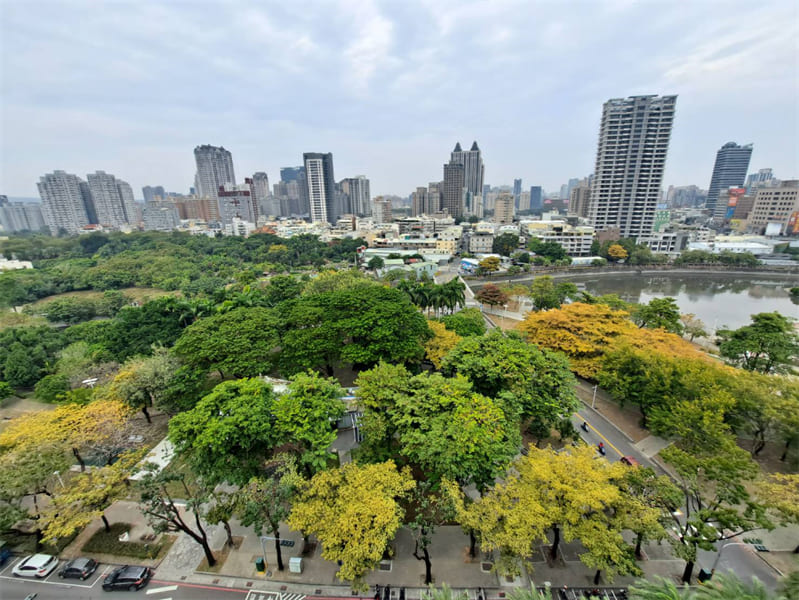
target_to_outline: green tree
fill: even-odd
[[[568,256],[564,248],[556,242],[549,241],[545,242],[536,237],[532,237],[528,243],[528,249],[532,251],[538,257],[542,257],[550,261],[562,260],[568,258]]]
[[[720,341],[719,347],[721,355],[733,364],[747,370],[766,373],[786,371],[792,358],[799,354],[799,335],[795,332],[791,320],[777,312],[752,314],[752,323],[735,330],[721,330],[717,331]]]
[[[445,358],[444,369],[447,373],[459,373],[469,378],[477,392],[492,398],[502,398],[508,401],[508,394],[512,394],[512,403],[517,406],[523,419],[539,421],[547,431],[561,419],[568,419],[579,404],[574,391],[575,381],[569,369],[568,362],[562,354],[540,349],[526,342],[515,332],[504,333],[499,330],[493,330],[485,336],[464,338]]]
[[[445,315],[440,319],[448,329],[463,337],[484,335],[486,329],[485,320],[479,309],[475,308],[467,308],[451,315]]]
[[[414,537],[415,545],[413,554],[416,559],[425,562],[425,586],[433,583],[432,568],[432,563],[429,549],[432,542],[432,537],[437,527],[451,520],[455,515],[451,500],[446,494],[434,493],[430,482],[418,482],[410,495],[410,503],[414,518],[407,520],[406,525],[411,531]]]
[[[160,405],[166,388],[178,368],[178,362],[170,352],[162,347],[156,347],[152,356],[131,358],[123,364],[109,386],[100,392],[100,396],[121,400],[133,408],[141,410],[148,423],[152,423],[148,408]]]
[[[210,547],[205,529],[200,518],[202,497],[192,493],[187,484],[184,474],[168,470],[158,471],[158,467],[154,463],[145,464],[145,472],[139,483],[141,494],[140,509],[155,532],[181,532],[185,533],[201,546],[209,567],[213,567],[216,563],[216,559]],[[177,504],[169,491],[170,487],[177,484],[181,485],[186,501],[186,508],[188,513],[194,516],[194,524],[193,528],[184,518],[184,513]]]
[[[518,250],[520,237],[516,234],[507,232],[499,235],[494,238],[492,252],[504,256],[510,257],[514,252]]]
[[[313,372],[294,374],[286,393],[279,395],[274,401],[272,410],[275,418],[275,426],[284,438],[290,440],[299,446],[299,459],[309,477],[327,467],[331,457],[329,448],[336,438],[335,424],[345,412],[345,405],[341,399],[345,392],[334,378],[325,379]]]
[[[55,402],[70,389],[69,380],[65,375],[55,374],[57,375],[47,375],[37,382],[34,388],[34,394],[36,398],[44,402],[51,403]]]
[[[663,298],[654,298],[647,304],[641,304],[637,306],[633,312],[632,317],[633,321],[640,327],[644,327],[653,329],[662,328],[672,333],[681,334],[683,329],[680,319],[679,308],[674,298],[668,297]]]
[[[302,484],[302,479],[297,475],[292,462],[289,461],[270,466],[271,475],[267,477],[259,477],[251,479],[237,494],[238,503],[237,510],[240,517],[240,521],[243,526],[252,526],[257,536],[262,536],[265,529],[274,539],[274,543],[277,559],[278,570],[284,570],[281,547],[279,526],[290,514],[290,501],[298,486]]]
[[[378,256],[374,256],[367,262],[367,267],[375,272],[380,269],[384,267],[384,262],[382,258]]]
[[[693,341],[697,337],[706,337],[707,335],[705,324],[692,313],[689,313],[680,315],[680,321],[682,325],[683,334],[689,336],[689,341]]]
[[[767,514],[766,509],[748,489],[747,484],[755,480],[759,470],[747,452],[737,447],[730,436],[725,441],[722,447],[715,451],[687,451],[674,445],[662,451],[661,456],[672,465],[676,473],[675,482],[683,494],[685,502],[683,519],[673,516],[674,522],[679,531],[679,540],[674,542],[675,554],[687,562],[681,580],[690,584],[698,549],[713,551],[717,542],[739,536],[748,531],[765,528],[771,530],[774,526]]]
[[[176,416],[169,422],[169,438],[175,445],[176,451],[191,463],[195,471],[212,483],[225,481],[240,485],[263,473],[265,462],[280,439],[273,412],[275,398],[271,387],[259,379],[242,379],[220,383],[192,409]]]
[[[318,473],[303,487],[287,521],[291,528],[307,534],[315,534],[323,546],[322,556],[327,560],[340,561],[339,578],[352,584],[355,589],[369,589],[363,582],[365,575],[379,563],[403,521],[404,512],[399,501],[415,486],[409,470],[398,471],[394,463],[389,461],[384,463],[361,466],[355,463],[349,463],[337,469]]]
[[[218,371],[222,377],[253,377],[271,372],[276,364],[280,343],[279,330],[281,320],[277,312],[268,308],[258,307],[246,308],[242,307],[197,321],[185,330],[175,344],[175,353],[188,364],[207,371],[214,370]]]
[[[11,385],[4,381],[0,381],[0,404],[4,400],[11,397],[15,395],[14,389]]]
[[[555,284],[551,276],[538,276],[530,286],[529,294],[536,310],[545,310],[555,308],[559,308],[565,301],[568,298],[575,300],[579,297],[577,288],[575,284],[570,282],[562,282]]]

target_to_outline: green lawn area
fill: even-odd
[[[136,301],[140,302],[147,299],[153,299],[164,296],[177,296],[181,293],[177,291],[167,291],[155,288],[132,287],[119,290],[127,296]],[[69,297],[100,299],[103,295],[103,291],[87,290],[82,291],[76,291],[63,293],[42,298],[30,304],[34,306],[47,303],[55,299]]]

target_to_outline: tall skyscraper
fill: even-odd
[[[425,212],[427,205],[427,188],[422,186],[423,187],[417,187],[415,192],[412,195],[412,205],[411,216],[415,217],[424,214],[430,214]]]
[[[519,209],[519,205],[522,186],[522,179],[514,179],[513,191],[514,203],[517,210]]]
[[[665,96],[648,95],[608,100],[603,106],[594,179],[592,183],[588,215],[591,224],[600,231],[618,227],[622,237],[642,237],[652,233],[656,209],[661,195],[661,186],[676,104],[677,95]]]
[[[0,225],[5,233],[24,231],[38,232],[45,226],[42,213],[42,204],[33,202],[15,202],[9,201],[6,195],[0,195]]]
[[[125,218],[128,224],[135,227],[140,223],[140,209],[134,198],[132,187],[125,181],[118,179],[116,181],[117,188],[125,214]]]
[[[336,214],[335,197],[335,183],[333,165],[333,158],[331,153],[304,153],[303,157],[306,176],[311,222],[327,222],[331,224],[335,223],[340,214]]]
[[[280,204],[274,200],[271,191],[267,174],[264,172],[255,172],[251,178],[245,178],[245,184],[249,186],[254,205],[256,212],[256,219],[261,216],[280,216]]]
[[[441,182],[430,182],[427,191],[427,203],[423,213],[432,215],[441,211],[443,204],[443,181]]]
[[[464,216],[466,188],[465,187],[465,173],[464,166],[453,158],[450,163],[443,166],[443,171],[444,177],[442,195],[442,208],[447,210],[449,215],[454,218],[460,218]]]
[[[723,218],[727,209],[726,202],[718,203],[720,193],[731,187],[742,187],[745,181],[753,148],[752,144],[742,146],[732,142],[728,142],[718,149],[705,205],[711,216]]]
[[[543,191],[541,186],[531,186],[530,191],[530,210],[540,210],[543,205]]]
[[[588,214],[588,209],[590,201],[590,186],[585,179],[584,181],[572,188],[569,198],[568,214],[585,218]]]
[[[217,147],[209,145],[203,145],[195,147],[194,152],[197,170],[196,175],[196,181],[197,195],[201,197],[216,198],[220,189],[226,185],[235,185],[236,181],[231,153],[223,147]]]
[[[57,235],[62,229],[68,233],[77,233],[84,227],[90,223],[87,203],[91,204],[91,198],[86,198],[81,190],[81,179],[76,175],[62,171],[55,171],[42,176],[37,185],[42,202],[42,216],[52,235]]]
[[[348,200],[350,212],[359,216],[371,216],[371,205],[370,182],[363,174],[355,177],[342,180],[341,184],[342,190]]]
[[[144,186],[142,189],[143,196],[145,203],[158,201],[160,200],[164,200],[166,197],[165,191],[163,186]]]
[[[484,170],[484,166],[480,150],[475,140],[469,151],[463,151],[459,142],[456,145],[451,155],[451,163],[456,163],[463,166],[464,174],[464,187],[471,196],[483,195]]]
[[[100,225],[117,228],[123,227],[129,223],[118,183],[114,175],[97,170],[94,174],[88,174],[87,181],[96,213],[97,221]],[[128,199],[132,201],[132,191],[126,182],[126,192],[131,191]],[[135,219],[135,205],[129,208],[133,212],[133,218]]]

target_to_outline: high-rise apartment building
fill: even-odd
[[[121,200],[127,223],[132,226],[136,227],[141,220],[140,215],[140,208],[134,197],[132,187],[125,181],[117,179],[116,182],[118,192]]]
[[[336,214],[335,199],[335,183],[333,167],[333,158],[331,153],[304,153],[303,157],[306,176],[311,222],[327,222],[331,224],[335,223],[340,214]]]
[[[145,203],[150,202],[154,202],[166,199],[166,194],[163,186],[144,186],[142,189],[143,196]]]
[[[502,193],[497,197],[495,201],[494,215],[493,222],[500,224],[512,224],[514,216],[515,200],[513,195],[506,193]]]
[[[94,172],[96,173],[87,175],[87,182],[96,213],[97,223],[106,227],[119,228],[129,225],[128,218],[118,182],[114,175],[99,171]],[[124,189],[128,201],[134,202],[132,191],[127,183],[121,182],[128,186]],[[137,217],[134,204],[127,209],[136,223]]]
[[[771,168],[766,168],[762,169],[759,169],[757,173],[749,174],[746,180],[746,184],[747,194],[752,193],[761,187],[767,187],[771,185],[774,180],[773,172]]]
[[[530,191],[530,210],[538,210],[542,209],[543,205],[543,190],[541,186],[531,186]]]
[[[361,216],[371,216],[371,205],[370,182],[363,174],[352,178],[345,178],[341,183],[342,192],[345,194],[347,202],[349,206],[349,211],[344,211]]]
[[[745,181],[753,148],[752,144],[740,146],[734,142],[728,142],[718,150],[711,179],[705,206],[711,216],[721,218],[725,215],[727,208],[726,204],[718,202],[720,192],[725,191],[731,187],[742,187]]]
[[[58,235],[59,231],[63,230],[70,234],[78,233],[81,229],[90,223],[86,201],[91,202],[90,198],[85,198],[81,190],[81,180],[75,175],[56,169],[53,173],[42,176],[37,185],[42,202],[42,212],[44,220],[52,235]]]
[[[588,215],[588,211],[591,189],[586,180],[572,188],[569,198],[568,214],[586,218]]]
[[[648,95],[609,100],[603,105],[595,172],[591,188],[588,215],[591,224],[599,231],[618,227],[621,237],[641,237],[651,235],[657,205],[660,199],[662,181],[677,99],[677,95],[665,96]]]
[[[256,221],[259,216],[280,216],[280,203],[273,198],[270,187],[267,173],[263,172],[255,172],[251,178],[245,178],[245,184],[249,187],[255,210]]]
[[[159,231],[168,232],[180,226],[180,221],[178,207],[174,202],[169,201],[155,200],[157,201],[146,202],[142,211],[142,222],[145,231]]]
[[[448,211],[449,215],[454,218],[459,218],[464,217],[466,188],[465,187],[465,173],[464,166],[453,159],[450,163],[443,166],[444,179],[442,193],[442,208]]]
[[[425,214],[432,215],[441,212],[443,205],[443,181],[439,182],[430,182],[428,186],[427,195],[427,204],[425,210]]]
[[[515,207],[518,211],[519,207],[522,185],[522,179],[520,178],[518,179],[514,179],[513,190],[513,194],[515,205]]]
[[[235,185],[236,181],[231,153],[223,147],[217,147],[209,145],[201,145],[194,148],[194,153],[197,170],[195,180],[196,194],[201,197],[216,198],[219,190],[226,185]]]
[[[393,220],[392,211],[392,203],[390,199],[379,196],[373,200],[373,218],[376,223],[388,223]]]
[[[459,142],[456,145],[451,155],[451,163],[459,164],[463,166],[464,176],[464,187],[471,196],[483,195],[484,170],[484,166],[480,150],[475,140],[469,151],[463,151]]]
[[[0,195],[0,225],[5,233],[24,231],[39,232],[45,225],[42,213],[42,204],[34,202],[27,202],[9,201],[6,195]]]
[[[427,205],[427,188],[422,186],[423,187],[417,187],[415,192],[412,195],[412,203],[411,216],[416,217],[425,214],[430,214],[425,212]]]

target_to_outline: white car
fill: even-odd
[[[12,571],[13,575],[21,577],[34,577],[43,578],[48,576],[57,566],[59,561],[55,556],[44,554],[37,554],[28,556],[14,566]]]

